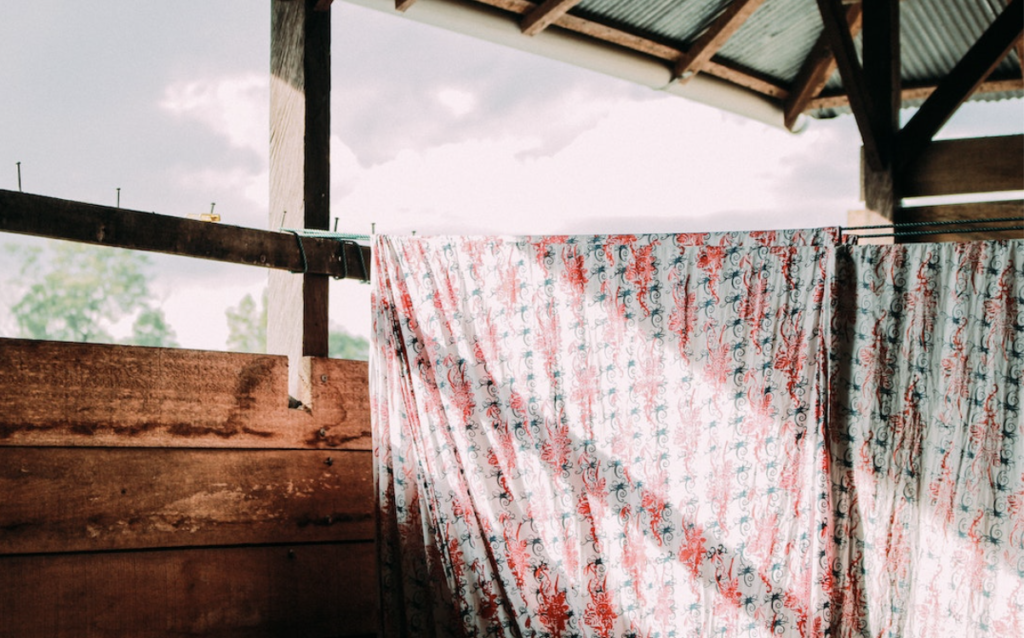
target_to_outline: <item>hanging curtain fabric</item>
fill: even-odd
[[[836,553],[835,612],[843,636],[1024,636],[1024,432],[1021,405],[1024,370],[1024,241],[862,246],[839,252],[835,358],[837,373],[832,401],[831,446]]]
[[[385,636],[709,636],[900,635],[917,618],[931,618],[924,601],[931,590],[956,622],[1019,622],[1022,575],[1019,383],[1023,343],[1021,249],[997,245],[985,266],[911,289],[903,270],[929,279],[936,269],[907,247],[877,247],[901,256],[884,258],[839,244],[837,230],[820,231],[506,239],[378,237],[374,252],[375,349],[370,370]],[[939,356],[942,322],[973,324],[977,309],[1001,336]],[[953,412],[984,413],[973,385],[981,365],[993,366],[999,415],[962,430]],[[946,416],[951,443],[940,443],[909,402],[932,402],[926,391],[955,394]],[[941,531],[946,547],[961,551],[960,566],[931,587],[916,578],[918,563],[942,571],[942,553],[918,545]],[[992,540],[966,545],[952,528],[981,511]],[[949,583],[973,569],[985,583],[972,603],[960,603]],[[926,490],[950,522],[924,529],[918,519]],[[962,457],[985,458],[934,474],[934,458]],[[952,369],[955,380],[920,371],[930,357]],[[889,345],[879,356],[875,332]]]

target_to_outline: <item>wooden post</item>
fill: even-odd
[[[867,208],[891,220],[901,200],[897,159],[898,151],[899,116],[901,101],[900,35],[899,21],[901,0],[879,0],[863,4],[863,68],[866,87],[871,95],[870,130],[874,132],[879,164],[875,165],[867,161],[862,162],[862,173],[864,197]]]
[[[271,39],[270,180],[270,225],[272,229],[291,228],[329,229],[330,45],[330,9],[316,10],[317,0],[272,0]],[[269,276],[267,346],[268,353],[289,355],[289,394],[306,403],[309,379],[300,379],[301,356],[328,356],[328,277],[321,275],[271,272]]]

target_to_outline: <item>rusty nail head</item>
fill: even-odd
[[[328,466],[332,466],[333,464],[333,460],[331,457],[327,457],[325,461],[325,464]]]
[[[328,375],[324,374],[326,375],[321,375],[321,382],[322,382],[326,383],[328,380]]]
[[[318,433],[321,438],[325,438],[327,433],[325,428],[320,428],[318,432]]]

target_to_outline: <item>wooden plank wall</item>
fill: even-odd
[[[367,373],[364,362],[306,358],[304,376],[310,380],[306,406],[288,408],[286,357],[132,347],[0,339],[0,636],[36,637],[261,636],[373,636],[378,616]]]

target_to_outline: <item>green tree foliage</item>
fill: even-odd
[[[352,335],[343,328],[339,327],[335,327],[330,329],[328,337],[329,357],[333,358],[359,360],[364,361],[368,360],[369,348],[369,343],[364,337]]]
[[[262,353],[266,352],[267,296],[266,289],[262,296],[259,312],[257,311],[256,304],[252,296],[248,294],[240,301],[238,306],[227,308],[226,313],[229,332],[226,345],[229,350],[237,352]]]
[[[131,344],[170,347],[177,346],[175,335],[149,291],[148,256],[130,251],[63,242],[51,242],[46,250],[36,247],[15,247],[11,249],[23,259],[19,282],[26,290],[11,310],[21,335],[27,338],[98,343],[116,343],[109,329],[118,321],[136,314],[131,336],[123,342]]]
[[[232,351],[242,352],[261,353],[266,351],[267,294],[265,289],[258,309],[252,296],[247,294],[237,305],[226,310],[229,333],[227,341],[227,348]],[[329,349],[328,356],[334,358],[360,360],[368,360],[369,344],[366,338],[352,335],[343,328],[335,326],[329,330],[328,341]]]

